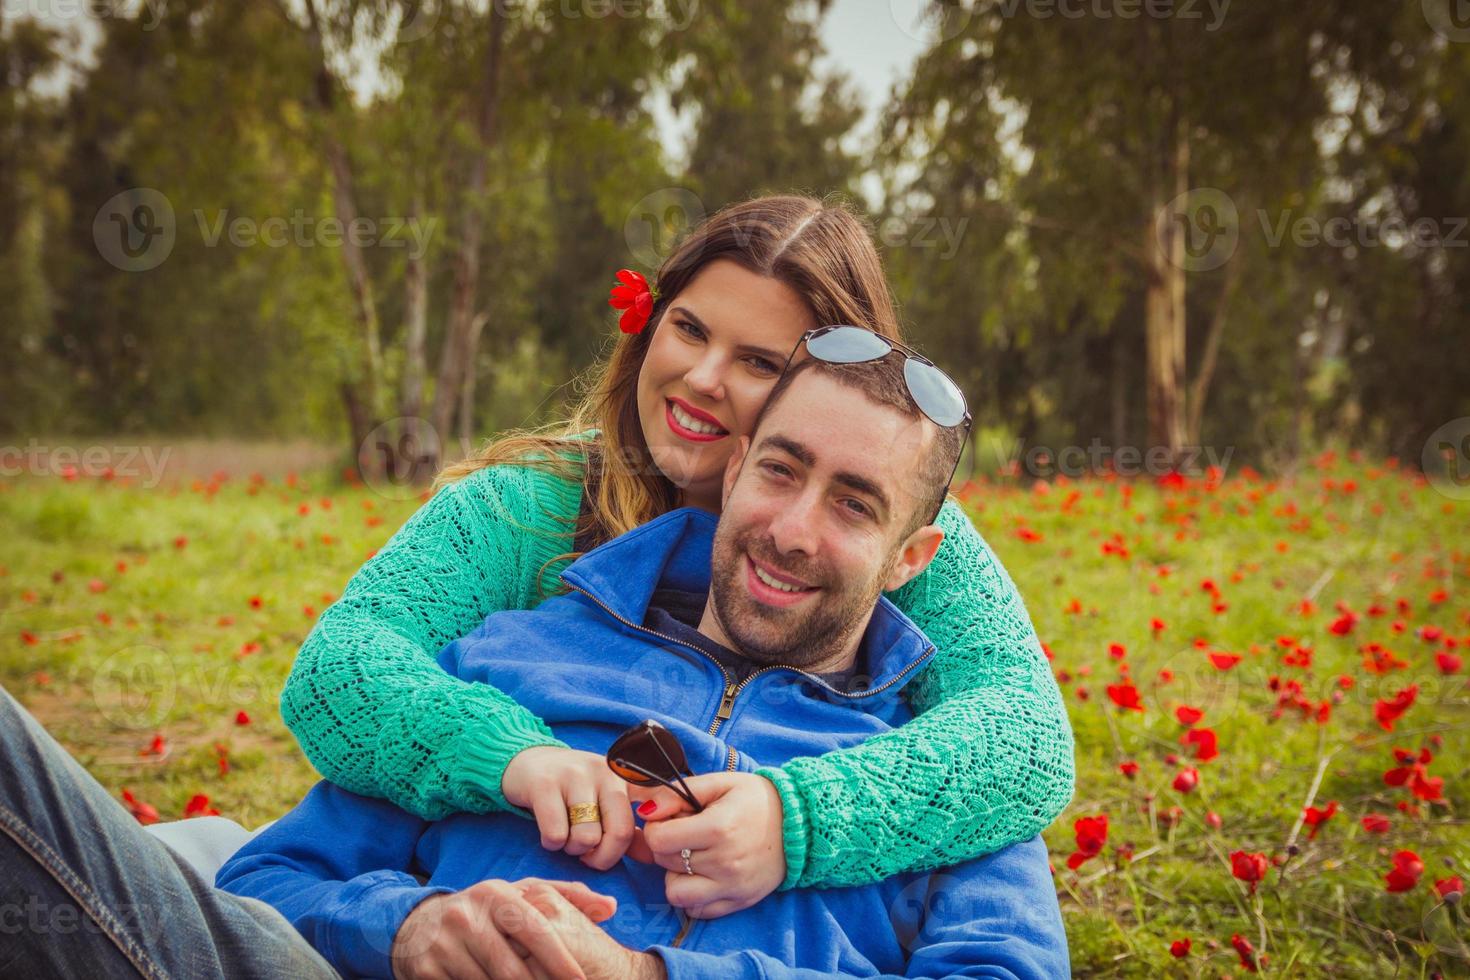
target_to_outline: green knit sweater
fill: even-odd
[[[281,698],[282,715],[312,763],[330,780],[353,792],[384,798],[429,820],[455,812],[522,811],[507,804],[499,788],[505,767],[517,752],[535,745],[562,745],[539,718],[491,685],[465,683],[441,671],[435,658],[442,645],[474,629],[493,611],[531,608],[556,589],[565,560],[546,563],[572,549],[568,529],[580,510],[581,487],[538,468],[496,465],[439,489],[351,579],[340,599],[326,609],[302,646]],[[999,562],[959,507],[950,500],[937,520],[947,536],[927,571],[889,596],[937,645],[936,657],[904,690],[916,718],[859,746],[758,771],[777,787],[783,804],[787,888],[858,885],[967,860],[1039,833],[1069,804],[1074,784],[1073,740],[1060,694],[1017,590]]]

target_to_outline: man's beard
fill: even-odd
[[[895,551],[869,581],[846,586],[817,563],[793,563],[780,558],[769,540],[721,526],[717,529],[712,555],[712,597],[715,616],[738,652],[756,663],[803,668],[829,660],[841,651],[877,600],[882,586],[900,558]],[[818,595],[794,607],[770,607],[752,598],[746,585],[747,555],[800,581],[820,588]]]

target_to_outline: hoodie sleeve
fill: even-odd
[[[450,888],[423,886],[409,871],[417,843],[427,823],[387,802],[358,796],[324,781],[317,784],[299,805],[237,852],[218,873],[215,884],[223,890],[267,902],[283,915],[335,969],[345,976],[392,977],[390,951],[398,929],[415,906],[432,895],[454,892]]]
[[[984,977],[1011,980],[1053,980],[1071,976],[1066,939],[1044,844],[1039,836],[1018,844],[1010,845],[986,857],[915,879],[915,886],[905,889],[890,910],[891,925],[912,952],[904,974],[882,974],[890,978]],[[751,950],[725,955],[706,954],[658,945],[650,950],[662,957],[670,980],[811,980],[848,974],[793,968],[764,953]]]

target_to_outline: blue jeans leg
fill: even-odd
[[[282,916],[267,904],[217,890],[183,859],[150,835],[0,686],[0,976],[196,978],[334,977],[338,976]]]

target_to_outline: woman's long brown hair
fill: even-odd
[[[687,287],[707,264],[720,259],[732,261],[753,273],[785,283],[803,299],[817,324],[853,323],[897,339],[900,331],[892,297],[866,221],[845,205],[799,196],[767,196],[728,206],[689,232],[658,269],[656,283],[659,295],[645,331],[619,337],[609,359],[591,368],[579,386],[584,395],[567,422],[504,434],[473,455],[443,468],[434,481],[434,489],[493,465],[533,465],[582,483],[588,506],[586,523],[566,531],[597,545],[677,507],[678,490],[653,464],[638,417],[637,379],[653,335],[670,301]],[[572,438],[593,428],[599,431],[594,440]]]

